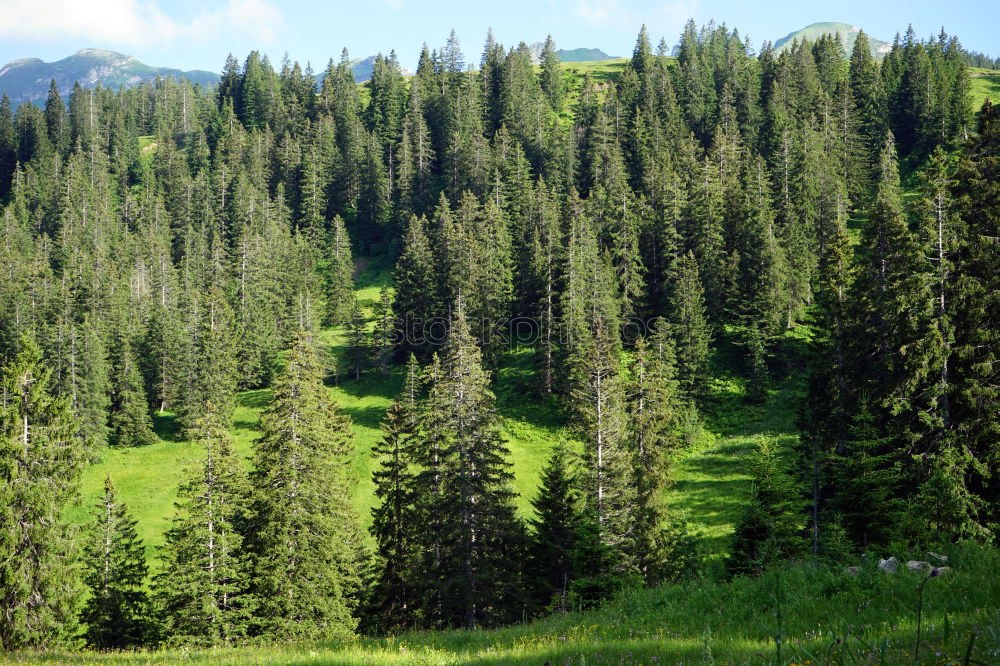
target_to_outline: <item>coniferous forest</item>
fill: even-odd
[[[611,72],[567,68],[550,37],[536,63],[527,44],[508,49],[489,34],[480,54],[465,51],[453,31],[441,48],[423,48],[415,74],[405,76],[395,53],[376,58],[371,81],[356,85],[347,51],[318,75],[287,58],[277,67],[257,52],[226,60],[217,89],[170,78],[119,89],[75,87],[65,100],[54,85],[45,106],[0,104],[0,651],[105,650],[351,641],[456,629],[483,630],[667,598],[687,590],[762,585],[774,571],[824,571],[824,595],[886,584],[873,567],[882,556],[950,564],[960,582],[962,559],[996,563],[1000,521],[1000,110],[970,95],[969,55],[952,34],[920,39],[911,28],[877,61],[863,32],[849,53],[834,36],[758,52],[734,29],[688,22],[674,53],[641,29],[632,56]],[[743,387],[737,403],[764,410],[787,377],[796,381],[792,444],[761,438],[738,460],[749,481],[724,549],[712,555],[691,514],[670,502],[676,464],[716,417],[722,373]],[[81,504],[80,475],[116,450],[148,447],[167,437],[182,443],[190,466],[180,487],[151,484],[144,493],[177,499],[161,544],[150,548],[111,474],[83,523],[68,516]],[[496,383],[515,368],[525,400],[560,423],[529,502],[520,497]],[[391,406],[377,414],[380,439],[359,452],[351,421],[330,387],[391,386]],[[234,414],[247,391],[266,398],[247,454],[234,442]],[[387,277],[372,307],[359,303],[355,281],[368,265],[385,266]],[[975,631],[956,637],[969,663],[992,663]],[[711,620],[697,621],[696,654],[712,664]],[[359,482],[373,484],[370,516],[352,499]],[[779,660],[783,635],[780,585],[767,582],[777,601]],[[977,623],[998,612],[996,598],[976,611]],[[993,568],[978,592],[999,593]]]

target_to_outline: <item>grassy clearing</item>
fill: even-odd
[[[989,70],[981,68],[971,68],[969,72],[970,74],[970,102],[974,111],[978,111],[986,98],[990,98],[994,104],[1000,102],[1000,70]]]
[[[750,488],[745,463],[758,437],[776,438],[782,448],[795,441],[794,406],[801,381],[786,361],[779,361],[779,378],[765,405],[745,404],[745,380],[739,377],[737,349],[723,341],[714,361],[712,390],[705,409],[705,425],[674,464],[676,483],[668,495],[671,506],[687,515],[692,526],[705,536],[708,551],[721,558]],[[171,521],[178,484],[200,463],[201,451],[179,437],[174,417],[168,413],[156,417],[157,443],[141,449],[105,449],[99,461],[85,469],[81,485],[82,501],[68,510],[69,519],[80,524],[90,519],[92,508],[102,495],[104,478],[110,475],[138,523],[138,531],[152,557]],[[576,445],[565,416],[555,399],[541,399],[534,390],[533,351],[521,348],[511,351],[495,374],[494,389],[511,455],[519,510],[526,518],[532,514],[530,502],[536,493],[540,473],[554,446],[561,441]],[[365,526],[370,525],[370,510],[374,505],[371,449],[381,436],[379,426],[385,411],[402,388],[402,370],[396,367],[385,376],[371,369],[358,380],[343,377],[329,389],[342,411],[352,419],[355,449],[351,472],[355,484],[352,500]],[[240,393],[232,427],[238,453],[248,459],[259,430],[259,416],[270,400],[269,388]],[[376,258],[359,258],[356,279],[358,303],[369,317],[379,298],[380,289],[391,282],[391,266]],[[325,330],[321,338],[335,360],[341,358],[347,342],[343,330]],[[785,346],[791,350],[802,341],[803,327],[790,334]]]
[[[359,639],[348,643],[250,647],[237,649],[169,650],[128,654],[68,653],[9,655],[10,663],[172,664],[177,663],[232,664],[472,664],[481,666],[558,664],[562,665],[699,663],[706,664],[903,664],[961,664],[974,626],[978,631],[970,655],[981,664],[1000,662],[1000,579],[996,575],[1000,562],[998,550],[964,546],[949,552],[952,570],[925,585],[919,660],[914,660],[918,590],[923,575],[907,572],[889,576],[869,565],[857,576],[819,566],[792,563],[754,579],[738,579],[729,583],[702,581],[629,593],[596,611],[563,614],[526,624],[490,631],[456,631],[411,633],[388,639]],[[778,661],[774,636],[783,636],[782,657]]]

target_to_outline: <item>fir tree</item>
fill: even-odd
[[[155,442],[156,438],[152,430],[152,424],[139,366],[126,333],[119,333],[112,355],[110,422],[110,434],[109,441],[112,446],[125,447],[145,446]]]
[[[667,572],[680,570],[664,528],[670,512],[665,504],[665,494],[670,482],[671,457],[679,446],[679,425],[683,407],[679,398],[672,342],[668,336],[668,325],[660,318],[656,323],[653,348],[641,337],[637,340],[627,389],[627,437],[633,458],[632,479],[635,497],[634,520],[631,554],[646,584],[658,583],[668,576]]]
[[[419,603],[414,568],[416,564],[417,520],[415,501],[415,450],[419,434],[419,367],[413,355],[406,365],[406,379],[403,392],[388,409],[382,427],[383,439],[371,449],[373,456],[381,465],[372,475],[376,496],[381,503],[372,510],[373,521],[370,530],[375,539],[379,568],[373,587],[369,590],[365,615],[370,629],[379,633],[413,627]]]
[[[208,404],[194,431],[194,444],[205,451],[204,463],[180,487],[175,519],[165,535],[165,544],[161,550],[162,570],[154,579],[154,597],[161,620],[160,632],[165,641],[176,644],[232,644],[245,639],[254,604],[248,590],[248,570],[240,531],[246,520],[247,485],[241,463],[233,448],[232,439],[212,404]]]
[[[586,513],[593,520],[600,542],[614,554],[608,562],[617,574],[630,575],[636,563],[627,555],[633,552],[632,541],[635,512],[635,489],[632,483],[630,459],[625,430],[625,396],[612,337],[616,332],[608,330],[604,320],[598,319],[594,325],[593,337],[581,350],[581,360],[575,368],[570,396],[573,402],[575,428],[584,441],[581,471],[579,477],[582,499]],[[608,574],[607,570],[593,573]]]
[[[437,451],[440,458],[435,473],[438,492],[429,498],[431,513],[439,523],[434,537],[439,550],[429,574],[441,589],[437,622],[469,629],[501,622],[518,616],[518,576],[523,538],[523,529],[516,515],[506,445],[500,434],[500,423],[493,394],[489,389],[489,374],[482,368],[482,355],[468,329],[463,304],[458,300],[438,375],[430,385],[424,427],[427,446]]]
[[[564,612],[570,609],[570,590],[577,574],[574,568],[573,555],[576,550],[581,508],[575,480],[569,465],[569,455],[565,447],[561,444],[554,449],[542,474],[538,493],[532,501],[536,516],[530,523],[533,529],[528,548],[528,583],[531,591],[532,607],[536,612],[555,610]]]
[[[252,516],[245,544],[251,559],[252,591],[257,602],[254,624],[256,634],[289,638],[349,636],[357,623],[352,617],[359,580],[360,531],[349,500],[347,466],[351,449],[351,432],[348,418],[340,414],[322,381],[322,367],[310,336],[301,332],[288,354],[285,370],[277,379],[271,404],[262,415],[262,435],[255,445],[251,483],[254,490],[251,504]]]
[[[404,249],[397,263],[394,276],[396,287],[393,314],[399,328],[400,340],[398,354],[415,354],[420,358],[429,353],[430,345],[426,337],[434,318],[440,315],[439,306],[435,291],[430,287],[437,283],[434,259],[426,232],[426,219],[412,216],[404,237]]]
[[[387,375],[389,371],[389,366],[392,360],[396,335],[396,323],[393,316],[393,303],[392,296],[388,287],[381,287],[379,299],[374,308],[375,325],[371,333],[370,349],[372,361],[383,375]]]
[[[187,375],[185,385],[181,390],[180,418],[185,430],[192,430],[198,419],[205,414],[206,406],[211,403],[217,416],[225,424],[231,419],[235,404],[236,382],[236,362],[232,336],[232,312],[220,289],[213,287],[204,296],[198,299],[194,314],[198,317],[193,323],[195,328],[191,364],[185,369]]]
[[[801,524],[797,503],[798,493],[791,478],[783,468],[772,442],[760,440],[751,463],[752,483],[750,501],[735,528],[732,551],[727,561],[727,570],[732,576],[762,573],[766,568],[781,560],[798,556],[802,553],[804,544],[799,535]]]
[[[86,626],[84,636],[89,646],[102,650],[127,648],[141,645],[149,636],[148,601],[144,586],[148,569],[145,557],[145,548],[136,532],[136,521],[130,516],[126,505],[118,500],[117,492],[109,476],[104,483],[104,498],[97,504],[84,552],[85,573],[84,581],[92,593],[81,613],[81,620]]]
[[[83,450],[67,399],[52,397],[49,385],[51,373],[42,363],[40,350],[31,338],[23,335],[18,354],[3,371],[4,404],[0,417],[0,586],[0,613],[5,619],[0,625],[0,646],[6,651],[57,646],[67,641],[75,631],[79,584],[72,530],[62,519],[63,508],[76,496],[76,485],[83,461]]]
[[[565,92],[565,84],[563,80],[559,57],[556,52],[554,40],[548,34],[541,53],[541,63],[540,82],[542,90],[545,94],[552,109],[557,112],[561,111]]]
[[[353,275],[354,267],[350,240],[341,216],[334,216],[329,233],[329,274],[326,293],[326,324],[335,326],[347,323],[351,317],[353,293]]]
[[[670,318],[673,333],[676,343],[678,380],[684,393],[691,398],[701,398],[707,389],[708,360],[712,336],[706,317],[703,291],[699,277],[698,266],[691,252],[681,258],[677,270],[677,281],[673,298],[673,311]]]
[[[366,329],[367,323],[357,301],[354,301],[348,326],[348,345],[345,355],[346,366],[354,376],[356,380],[360,379],[362,370],[367,369],[370,360],[369,337]]]
[[[860,123],[859,129],[867,150],[867,166],[874,166],[888,128],[885,92],[877,64],[872,55],[867,35],[861,30],[855,41],[850,60],[849,77],[857,115]]]
[[[868,399],[863,397],[849,425],[842,453],[834,462],[834,492],[831,498],[831,509],[854,542],[866,549],[869,545],[889,542],[899,524],[904,505],[899,498],[903,476],[902,463],[890,437],[879,425],[869,406]]]
[[[949,307],[955,333],[952,373],[954,389],[950,412],[959,434],[958,441],[966,442],[974,462],[974,473],[970,475],[971,486],[986,507],[978,521],[995,534],[1000,532],[1000,448],[1000,424],[995,416],[1000,410],[1000,361],[1000,331],[996,324],[1000,319],[1000,262],[993,239],[999,237],[998,218],[1000,171],[1000,114],[988,99],[980,109],[978,132],[969,142],[956,174],[953,192],[956,212],[965,225],[954,260],[954,296]]]

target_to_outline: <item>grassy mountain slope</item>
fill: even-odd
[[[64,97],[72,89],[74,82],[78,81],[85,87],[101,86],[117,88],[126,85],[134,85],[160,77],[185,78],[202,85],[214,85],[220,76],[212,72],[198,70],[188,71],[145,65],[133,57],[110,51],[98,49],[83,49],[68,57],[48,64],[37,58],[18,59],[0,67],[0,93],[7,93],[14,105],[28,101],[44,101],[47,96],[51,80],[55,80],[60,92]]]
[[[1000,102],[1000,70],[990,70],[979,68],[972,68],[970,71],[970,95],[972,108],[977,111],[982,105],[984,99],[988,98],[992,100],[994,105]]]
[[[812,24],[775,41],[774,48],[778,52],[791,47],[792,42],[796,40],[800,42],[806,40],[814,42],[824,34],[835,34],[839,35],[848,55],[851,52],[861,28],[850,24],[835,22],[822,22]],[[890,43],[882,41],[869,34],[868,38],[873,55],[880,60],[892,48]]]

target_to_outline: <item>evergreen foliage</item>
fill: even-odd
[[[347,466],[352,438],[347,420],[338,410],[322,380],[323,372],[311,335],[300,331],[287,355],[285,370],[276,380],[271,404],[261,417],[262,435],[256,443],[253,460],[251,510],[244,546],[250,559],[251,591],[256,602],[252,631],[274,637],[297,638],[349,635],[357,623],[352,616],[359,585],[360,530],[348,498]]]
[[[50,391],[51,372],[44,366],[38,345],[28,335],[20,339],[20,350],[3,371],[3,408],[0,414],[0,601],[0,613],[5,619],[0,625],[0,646],[6,651],[57,646],[67,643],[75,632],[80,583],[73,529],[62,519],[63,508],[75,498],[77,480],[83,463],[83,450],[67,399],[53,396]]]
[[[179,489],[176,515],[161,553],[162,569],[153,582],[154,599],[160,618],[160,634],[164,641],[175,644],[235,644],[247,636],[251,614],[255,606],[249,591],[248,564],[243,547],[242,528],[246,520],[248,489],[245,474],[233,447],[232,439],[211,402],[195,427],[195,445],[204,450],[204,461]]]
[[[440,49],[422,48],[415,76],[405,78],[395,51],[375,56],[371,81],[359,87],[346,49],[318,76],[286,57],[277,68],[261,52],[227,58],[217,89],[172,79],[118,89],[75,85],[67,97],[53,81],[43,106],[0,98],[0,366],[6,367],[0,417],[0,647],[7,650],[60,645],[77,633],[80,563],[62,516],[84,459],[132,455],[103,448],[158,445],[151,410],[163,436],[190,439],[205,461],[184,485],[151,596],[159,636],[145,623],[141,549],[132,524],[109,487],[83,563],[93,595],[82,616],[93,646],[347,638],[354,632],[493,626],[545,612],[593,605],[627,587],[676,580],[701,568],[695,539],[668,501],[672,461],[696,436],[699,406],[729,428],[730,385],[748,400],[730,418],[751,418],[808,369],[798,442],[782,452],[764,446],[749,464],[755,483],[727,564],[730,574],[756,574],[781,559],[804,554],[807,523],[814,558],[897,544],[930,549],[968,537],[989,542],[1000,531],[998,202],[1000,121],[989,101],[971,120],[967,64],[984,60],[945,32],[925,41],[907,29],[879,62],[862,32],[849,55],[832,35],[755,52],[747,37],[723,25],[686,23],[673,60],[643,26],[628,61],[577,76],[562,66],[551,36],[537,54],[524,42],[505,48],[489,32],[475,70],[453,31]],[[350,496],[351,426],[323,383],[326,341],[356,391],[399,377],[392,365],[407,362],[404,390],[386,414],[374,467],[373,560],[368,561]],[[546,467],[530,526],[517,517],[511,464],[491,380],[503,379],[500,406],[530,409],[579,436],[580,457],[559,448]],[[240,390],[272,389],[248,480],[228,435]]]
[[[112,353],[111,376],[112,392],[110,410],[110,432],[109,443],[114,446],[131,447],[148,445],[155,441],[148,405],[138,364],[126,334],[120,334]]]
[[[482,367],[482,355],[468,327],[463,302],[458,300],[440,363],[429,378],[428,395],[423,427],[424,447],[433,451],[434,467],[425,471],[422,484],[426,515],[434,517],[434,528],[423,530],[421,546],[428,560],[422,578],[433,586],[436,600],[428,611],[431,623],[472,628],[508,621],[519,616],[519,574],[524,543],[523,528],[515,512],[510,467],[487,371]]]
[[[112,481],[109,476],[105,481],[105,493],[102,501],[96,505],[95,519],[90,529],[83,554],[85,566],[84,582],[89,587],[91,595],[81,612],[81,619],[86,627],[84,637],[90,646],[102,650],[128,648],[142,645],[150,636],[148,599],[144,588],[148,571],[143,543],[136,533],[136,521],[130,516],[126,505],[120,502]]]

